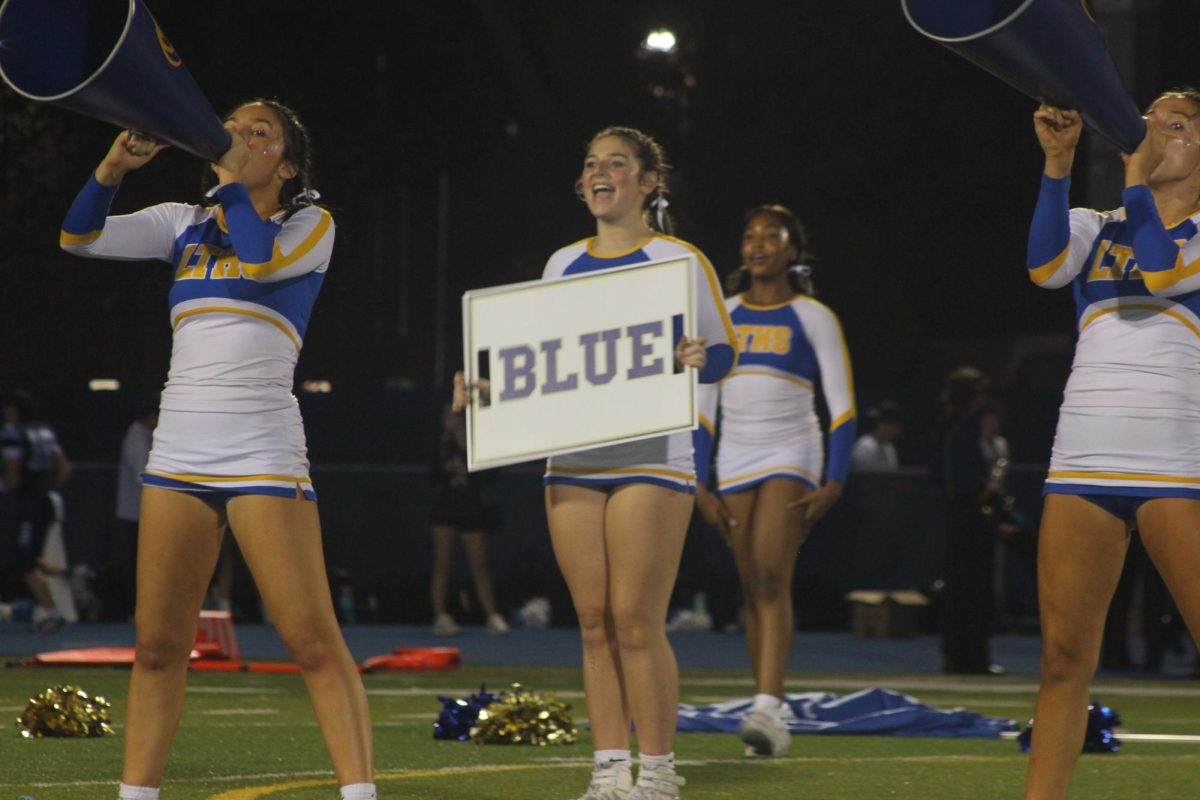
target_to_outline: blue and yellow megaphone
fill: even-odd
[[[1145,123],[1124,86],[1084,0],[900,0],[909,23],[923,35],[951,49],[1036,100],[1064,108],[1078,109],[1087,126],[1124,152],[1133,152],[1145,136]]]
[[[6,0],[0,10],[0,77],[18,93],[34,100],[47,102],[153,136],[210,161],[217,161],[230,145],[230,135],[181,62],[180,57],[141,0]]]

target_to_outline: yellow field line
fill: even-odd
[[[878,763],[928,763],[951,762],[956,764],[1005,762],[1028,758],[1024,753],[1013,753],[1006,755],[946,755],[867,757],[790,757],[766,759],[746,759],[683,760],[676,762],[681,766],[700,766],[737,764],[761,767],[814,764]],[[376,783],[408,779],[439,777],[455,775],[511,772],[561,768],[577,769],[591,761],[570,761],[501,765],[485,765],[404,771],[380,771],[375,778]],[[252,800],[291,790],[337,785],[332,777],[328,779],[312,779],[229,790],[210,797],[209,800]],[[1181,761],[1200,761],[1200,756],[1189,755],[1180,757],[1122,754],[1121,762],[1158,763],[1177,763]]]

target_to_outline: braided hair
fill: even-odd
[[[816,297],[816,290],[812,278],[812,268],[806,263],[814,257],[808,248],[809,244],[806,227],[790,209],[780,204],[764,204],[752,208],[744,214],[743,229],[757,216],[764,214],[772,216],[787,233],[788,243],[796,248],[796,263],[789,267],[787,278],[790,286],[794,292],[812,297]],[[750,285],[750,277],[748,269],[743,264],[727,275],[725,281],[726,294],[733,295],[746,291]]]
[[[278,201],[285,214],[285,219],[306,206],[316,205],[320,195],[313,189],[312,145],[307,129],[292,108],[275,99],[255,98],[236,104],[223,118],[228,119],[237,110],[249,105],[260,104],[269,108],[274,112],[280,123],[283,141],[283,159],[294,167],[295,175],[284,182],[279,191]],[[201,191],[207,194],[214,184],[216,179],[211,169],[206,167],[202,178]]]
[[[635,128],[622,126],[608,126],[597,133],[589,140],[589,145],[602,138],[609,137],[619,137],[629,143],[633,150],[633,155],[642,167],[643,172],[655,172],[658,177],[655,191],[647,197],[643,207],[643,220],[650,228],[669,235],[673,234],[674,222],[667,210],[668,203],[666,197],[668,193],[667,174],[672,168],[667,159],[663,147],[653,137]],[[582,181],[577,181],[575,185],[576,195],[582,199]]]

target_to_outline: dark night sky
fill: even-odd
[[[862,389],[917,388],[977,340],[992,359],[1019,336],[1071,336],[1073,315],[1068,292],[1040,292],[1022,274],[1024,238],[1042,160],[1029,123],[1034,103],[972,65],[911,31],[893,0],[826,2],[560,2],[370,3],[240,2],[173,3],[151,0],[150,7],[218,112],[251,95],[274,95],[298,108],[318,148],[318,185],[340,224],[335,257],[313,320],[297,374],[368,389],[403,376],[423,386],[445,377],[434,373],[438,179],[449,187],[448,288],[445,319],[451,368],[458,352],[458,298],[463,290],[535,277],[553,249],[592,233],[592,221],[571,192],[589,134],[608,124],[633,124],[657,135],[676,165],[673,201],[681,236],[701,246],[722,273],[736,266],[741,213],[759,202],[782,202],[794,208],[809,225],[822,298],[840,313]],[[6,90],[0,98],[1,269],[0,384],[25,383],[40,388],[78,387],[100,374],[140,387],[161,384],[169,351],[165,266],[76,261],[56,252],[60,216],[115,134],[112,128],[56,109],[32,107]],[[1164,84],[1200,81],[1194,54],[1200,18],[1192,0],[1164,0],[1141,24],[1141,38],[1154,41],[1130,81],[1136,103],[1143,104]],[[126,182],[117,210],[194,197],[202,165],[184,153],[170,152]],[[639,40],[656,25],[675,29],[683,50],[674,60],[639,57]],[[675,99],[655,99],[654,85],[675,93]]]

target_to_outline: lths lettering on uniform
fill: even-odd
[[[176,280],[235,279],[243,277],[241,262],[232,249],[214,247],[207,244],[189,244],[184,247],[177,267]]]
[[[497,402],[513,401],[529,397],[537,390],[544,395],[580,389],[580,370],[563,369],[564,362],[582,360],[582,375],[586,385],[597,387],[607,385],[620,375],[626,381],[666,374],[673,358],[663,357],[663,341],[669,332],[682,330],[682,315],[676,315],[670,320],[657,320],[581,334],[576,342],[578,350],[573,354],[563,352],[564,338],[545,339],[536,345],[526,344],[498,348],[497,355],[501,373],[500,390],[496,395]],[[681,370],[674,366],[671,371],[677,373]]]

